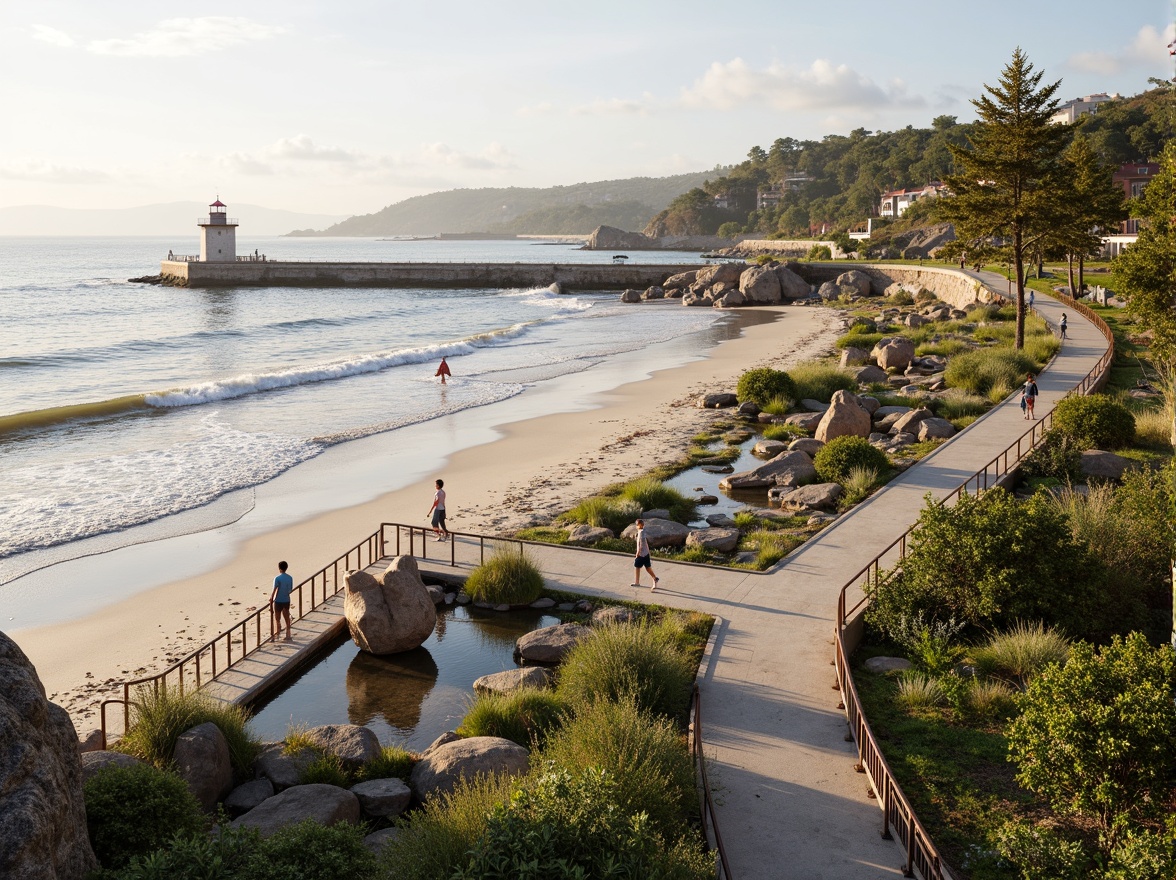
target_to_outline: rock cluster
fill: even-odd
[[[808,300],[813,295],[811,286],[788,265],[774,262],[749,266],[743,263],[727,262],[681,273],[668,277],[661,285],[644,291],[626,290],[621,295],[622,302],[631,303],[678,297],[684,306],[726,308],[761,305],[776,305],[787,302]]]

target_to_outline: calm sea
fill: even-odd
[[[547,290],[238,289],[189,290],[128,283],[128,277],[154,273],[168,249],[192,250],[174,238],[0,238],[0,585],[49,564],[78,556],[95,536],[108,536],[103,549],[120,545],[119,535],[147,523],[180,524],[186,511],[213,509],[213,521],[230,522],[250,503],[239,490],[259,485],[336,444],[505,400],[529,388],[663,341],[701,333],[723,318],[708,310],[622,306],[612,294],[559,295]],[[241,237],[240,251],[258,249],[273,259],[517,262],[608,262],[612,254],[522,242],[418,242]],[[697,262],[697,253],[630,254],[632,261]],[[447,355],[455,377],[443,389],[433,375],[440,356]]]

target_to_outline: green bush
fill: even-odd
[[[462,737],[485,736],[502,737],[529,748],[536,744],[542,745],[552,729],[557,728],[566,704],[552,692],[535,688],[522,688],[507,694],[480,694],[472,704],[457,731]]]
[[[1058,402],[1053,415],[1053,430],[1074,443],[1080,450],[1093,449],[1111,450],[1128,446],[1133,442],[1135,431],[1135,419],[1129,410],[1106,395],[1097,394],[1087,396],[1071,395]]]
[[[507,803],[498,807],[490,818],[485,835],[477,842],[468,865],[453,874],[454,880],[546,880],[550,878],[591,878],[700,880],[714,876],[713,860],[699,849],[676,842],[669,845],[650,827],[646,817],[626,811],[617,801],[618,782],[610,772],[591,769],[575,775],[563,770],[549,769],[528,781]]]
[[[856,379],[833,364],[810,362],[800,364],[790,369],[788,373],[794,384],[796,400],[813,399],[828,403],[836,390],[853,390],[857,388]]]
[[[814,461],[818,476],[824,482],[841,482],[847,480],[855,467],[873,470],[877,475],[889,470],[889,462],[885,454],[871,445],[865,438],[853,436],[843,436],[832,439],[815,454]]]
[[[755,402],[762,407],[774,398],[780,397],[795,401],[797,398],[795,385],[788,373],[768,368],[757,368],[744,373],[738,381],[736,394],[740,402]]]
[[[809,250],[806,259],[810,261],[828,261],[833,259],[831,249],[826,245],[813,244]]]
[[[695,670],[678,646],[666,633],[646,623],[600,626],[570,650],[560,670],[559,695],[578,709],[602,698],[614,700],[631,697],[645,710],[672,718],[683,718],[688,708],[689,694]]]
[[[780,396],[776,396],[761,405],[761,411],[773,415],[783,415],[787,413],[792,406],[792,401],[788,397]]]
[[[307,820],[296,825],[283,828],[261,842],[250,860],[247,874],[241,879],[256,880],[334,880],[341,878],[365,878],[374,876],[377,869],[377,859],[362,841],[367,829],[344,821],[327,827],[312,820]]]
[[[509,797],[513,786],[513,781],[507,774],[461,780],[452,792],[429,798],[422,808],[401,819],[399,836],[387,844],[380,860],[386,880],[450,880],[456,870],[468,864],[470,851],[485,832],[491,812]]]
[[[625,501],[630,502],[638,508],[638,517],[644,510],[665,509],[669,511],[672,519],[682,523],[689,523],[695,516],[695,502],[678,491],[653,477],[647,476],[630,481],[623,486],[620,497]]]
[[[669,720],[652,716],[629,698],[616,701],[600,700],[582,707],[575,717],[568,719],[560,730],[551,736],[541,755],[555,766],[576,773],[592,768],[606,771],[616,778],[619,788],[617,798],[622,808],[631,813],[646,812],[655,830],[668,835],[696,810],[693,763],[682,737]]]
[[[309,764],[304,769],[300,777],[301,784],[325,784],[345,788],[349,787],[353,782],[352,774],[337,755],[329,754],[320,754]]]
[[[1046,432],[1042,441],[1023,461],[1021,468],[1021,476],[1025,478],[1047,478],[1062,482],[1071,482],[1081,478],[1081,452],[1071,440],[1060,433],[1052,430]]]
[[[149,765],[137,765],[130,767],[107,767],[96,774],[84,784],[84,797],[90,842],[101,865],[108,868],[120,868],[137,856],[143,856],[162,847],[175,835],[202,829],[206,823],[201,808],[185,782],[176,775]]]
[[[471,571],[464,586],[465,591],[472,599],[493,604],[528,604],[538,598],[544,587],[543,577],[538,567],[525,550],[521,552],[512,545],[501,544],[486,561]]]
[[[117,749],[163,769],[171,764],[176,742],[183,733],[203,723],[212,722],[220,729],[227,742],[234,771],[241,775],[248,775],[260,745],[248,728],[249,713],[241,707],[217,702],[202,693],[191,691],[181,694],[175,688],[157,691],[149,686],[142,686],[136,691],[131,708],[131,727],[118,743]]]
[[[408,780],[415,762],[411,753],[397,746],[387,746],[382,748],[380,755],[370,760],[361,767],[357,775],[357,781],[393,778]]]
[[[996,834],[997,851],[1020,868],[1019,876],[1028,880],[1087,880],[1091,877],[1089,859],[1080,842],[1065,839],[1054,829],[1046,825],[1035,825],[1022,820],[1007,822]]]
[[[949,386],[962,389],[991,400],[1002,400],[1023,384],[1028,373],[1037,371],[1037,364],[1024,353],[1011,348],[984,348],[959,354],[950,360],[944,374],[944,379]]]
[[[122,870],[108,870],[92,876],[92,880],[248,880],[250,861],[262,843],[258,830],[222,825],[213,836],[202,831],[178,833],[162,848],[145,855],[136,857]]]
[[[977,669],[988,675],[999,675],[1021,688],[1050,665],[1064,663],[1069,653],[1070,642],[1063,634],[1038,622],[1034,623],[1017,622],[1008,630],[994,634],[982,645],[973,650],[972,657]]]
[[[1075,643],[1065,666],[1051,666],[1031,682],[1021,704],[1021,713],[1008,730],[1010,760],[1016,765],[1019,784],[1046,798],[1055,811],[1087,817],[1098,825],[1104,845],[1113,846],[1125,827],[1159,816],[1169,809],[1176,772],[1176,653],[1168,644],[1154,650],[1141,633],[1134,633],[1098,649],[1084,642]]]

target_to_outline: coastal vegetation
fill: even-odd
[[[544,586],[543,577],[536,563],[526,552],[510,545],[502,544],[497,547],[486,561],[473,569],[466,580],[465,590],[473,600],[497,605],[502,604],[513,605],[528,604],[538,598]]]

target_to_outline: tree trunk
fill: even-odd
[[[1075,295],[1075,299],[1079,298],[1085,293],[1084,268],[1085,255],[1079,253],[1078,260],[1078,291]]]
[[[1016,321],[1015,348],[1019,350],[1023,349],[1024,343],[1025,309],[1024,282],[1025,277],[1024,264],[1024,252],[1021,229],[1017,228],[1014,233],[1013,252],[1016,283]]]
[[[1068,288],[1070,296],[1074,297],[1075,289],[1074,255],[1070,253],[1067,254],[1068,270]]]

